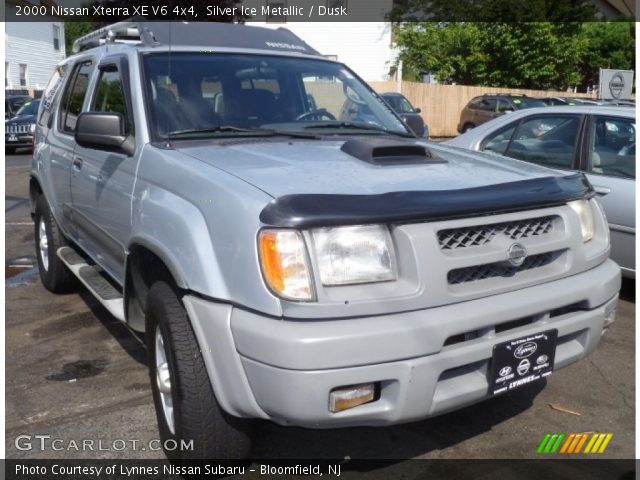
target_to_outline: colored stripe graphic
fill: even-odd
[[[539,454],[552,454],[556,453],[563,454],[577,454],[581,453],[590,454],[600,454],[605,451],[613,436],[613,433],[584,432],[567,434],[563,433],[554,432],[545,434],[536,451]]]

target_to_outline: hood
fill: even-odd
[[[35,124],[36,122],[36,115],[23,115],[21,116],[17,116],[12,118],[5,121],[5,125],[22,124]]]
[[[391,192],[414,191],[444,191],[482,187],[537,178],[562,176],[558,172],[519,161],[502,158],[498,160],[488,155],[456,148],[412,140],[406,141],[407,145],[424,145],[434,160],[413,164],[386,162],[382,165],[376,164],[359,159],[340,149],[346,140],[248,139],[244,138],[226,141],[194,142],[177,144],[176,148],[183,153],[222,170],[251,184],[275,198],[295,194],[377,195]],[[359,136],[364,142],[367,137]]]

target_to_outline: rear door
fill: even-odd
[[[64,231],[75,237],[75,232],[71,219],[71,201],[70,178],[73,160],[75,123],[85,104],[90,78],[95,66],[93,58],[87,57],[79,60],[72,66],[62,94],[57,113],[43,111],[40,123],[44,122],[44,126],[49,126],[46,145],[49,150],[49,162],[43,162],[44,173],[50,180],[51,190],[46,192],[47,198],[56,217]]]
[[[602,115],[594,115],[590,118],[588,132],[585,138],[585,147],[583,151],[582,167],[586,172],[587,176],[600,196],[610,226],[612,250],[611,258],[628,272],[635,271],[635,168],[636,164],[635,153],[636,132],[635,119]]]

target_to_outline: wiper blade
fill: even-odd
[[[239,127],[224,125],[214,127],[210,128],[198,129],[190,129],[178,130],[167,133],[166,136],[168,138],[174,138],[186,135],[198,134],[202,134],[224,132],[230,132],[251,133],[260,132],[260,130],[254,129],[239,128]]]
[[[244,128],[227,125],[219,125],[221,126],[203,129],[187,129],[170,132],[166,134],[166,138],[177,138],[183,136],[213,133],[242,133],[257,134],[263,136],[287,136],[297,138],[316,139],[320,138],[316,135],[302,132],[283,131],[263,128]]]
[[[326,123],[306,126],[304,130],[311,129],[342,129],[340,128],[349,129],[355,129],[373,131],[388,134],[411,138],[416,138],[412,135],[407,133],[390,130],[382,127],[360,123],[342,121],[338,123]]]

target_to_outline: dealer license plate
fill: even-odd
[[[552,374],[553,369],[557,338],[557,329],[540,333],[501,343],[494,346],[490,379],[490,393],[494,395],[507,392]]]

